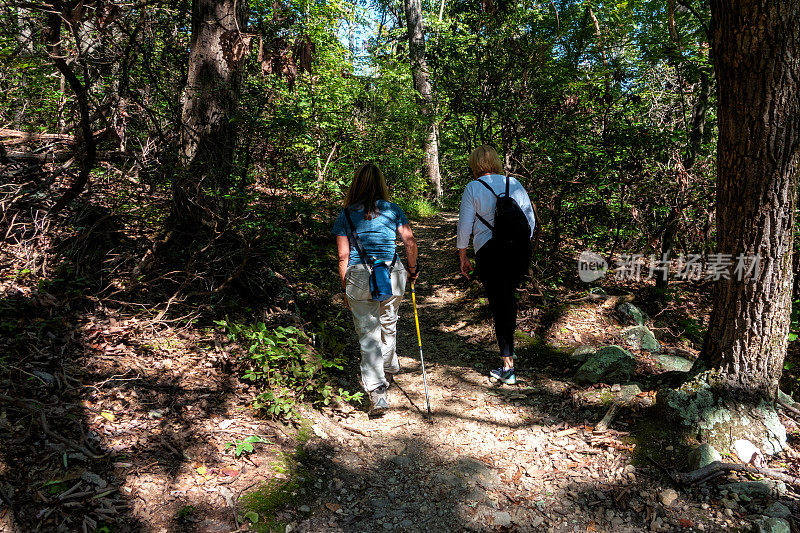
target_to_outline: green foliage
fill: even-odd
[[[275,519],[276,512],[290,505],[297,506],[311,497],[311,488],[314,481],[313,473],[303,466],[301,462],[305,457],[302,447],[298,446],[297,451],[293,454],[284,455],[279,463],[272,465],[274,471],[284,475],[286,479],[272,479],[262,484],[255,490],[245,494],[237,501],[243,514],[239,517],[240,521],[247,519],[253,524],[256,531],[284,531],[286,526]]]
[[[702,343],[707,331],[696,319],[692,318],[679,320],[679,326],[683,328],[685,336],[694,343]]]
[[[794,299],[792,303],[791,319],[790,326],[790,331],[788,337],[788,342],[793,342],[797,340],[798,336],[800,336],[800,299]]]
[[[175,517],[179,520],[184,520],[190,518],[196,513],[196,509],[193,505],[187,505],[178,510]]]
[[[262,323],[247,325],[226,319],[216,322],[218,326],[226,329],[229,339],[238,344],[240,361],[244,370],[242,378],[258,386],[260,391],[251,405],[255,410],[264,412],[274,417],[297,417],[296,403],[306,401],[327,404],[333,399],[352,400],[360,399],[360,393],[350,394],[340,388],[337,394],[329,381],[329,371],[333,369],[341,370],[343,362],[341,358],[328,359],[310,345],[310,338],[295,327],[278,327],[271,330]],[[243,445],[243,450],[252,451],[252,443],[256,440]]]
[[[225,450],[227,451],[231,448],[233,448],[233,452],[236,457],[240,456],[244,453],[250,453],[254,451],[253,443],[263,443],[267,441],[256,435],[251,435],[242,440],[238,440],[231,442],[225,443]]]
[[[397,202],[409,218],[413,220],[420,220],[434,216],[438,213],[438,210],[434,204],[429,200],[425,198],[412,198],[408,199],[402,199]]]

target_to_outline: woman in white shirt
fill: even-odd
[[[506,384],[517,383],[514,368],[514,331],[516,327],[516,301],[514,293],[530,261],[531,248],[529,239],[511,250],[501,248],[501,243],[492,238],[496,202],[499,195],[507,193],[518,205],[528,222],[531,238],[535,227],[535,217],[530,199],[524,188],[516,179],[501,174],[502,166],[498,155],[492,146],[484,145],[474,150],[469,157],[469,163],[474,179],[466,187],[462,197],[458,224],[457,247],[459,251],[461,272],[469,279],[470,265],[466,253],[471,235],[475,252],[477,276],[485,288],[493,319],[498,344],[503,363],[502,367],[491,371],[491,376]]]

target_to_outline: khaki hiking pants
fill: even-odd
[[[345,291],[359,340],[361,353],[361,378],[364,389],[369,392],[383,385],[388,385],[385,374],[398,372],[400,367],[396,350],[396,340],[398,311],[405,289],[407,273],[399,258],[391,274],[392,289],[393,297],[380,302],[372,300],[369,287],[369,271],[365,265],[359,264],[348,267],[346,274],[346,286]]]

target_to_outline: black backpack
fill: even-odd
[[[477,218],[492,230],[492,237],[503,248],[530,248],[531,231],[530,225],[527,218],[518,204],[509,194],[509,186],[510,180],[506,176],[506,183],[505,192],[499,195],[485,182],[479,179],[477,180],[490,191],[497,199],[495,208],[494,225],[489,224],[485,219],[476,213]]]
[[[492,240],[498,248],[497,252],[505,258],[509,277],[514,283],[518,283],[528,272],[532,249],[531,244],[531,229],[527,218],[518,204],[509,194],[509,178],[506,176],[506,183],[505,192],[499,195],[486,183],[480,179],[476,180],[489,189],[496,198],[494,225],[489,224],[483,217],[476,213],[477,218],[492,230]]]

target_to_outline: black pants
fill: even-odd
[[[511,357],[514,351],[514,332],[516,328],[516,320],[517,308],[515,296],[515,291],[521,280],[519,265],[523,265],[526,271],[530,260],[530,249],[524,250],[517,250],[515,254],[509,254],[505,251],[499,249],[494,240],[490,240],[476,252],[476,262],[478,277],[483,285],[486,292],[494,323],[496,336],[501,357]]]

